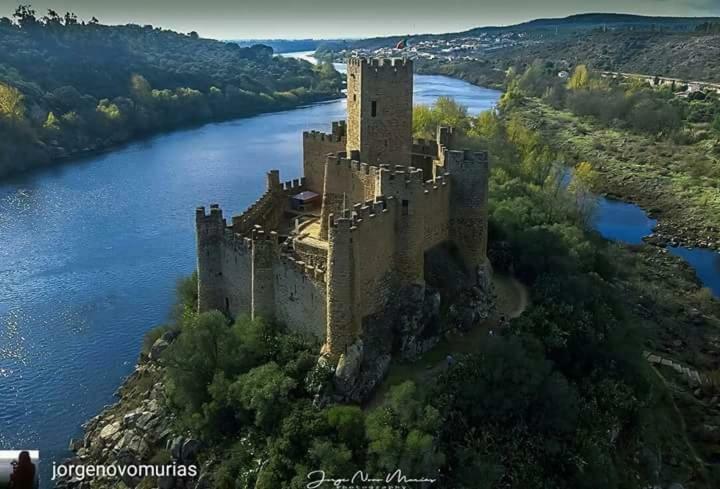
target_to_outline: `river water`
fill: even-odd
[[[69,438],[80,434],[80,425],[113,400],[112,393],[134,366],[144,332],[165,320],[173,302],[176,281],[194,270],[194,210],[197,205],[221,204],[227,216],[243,210],[261,194],[267,169],[278,168],[283,179],[298,178],[301,170],[302,130],[329,130],[329,122],[344,118],[345,100],[338,100],[289,111],[262,115],[168,134],[130,145],[107,154],[29,174],[0,184],[0,449],[40,448],[46,471],[48,458],[57,459],[66,455]],[[415,102],[431,103],[440,95],[455,97],[476,113],[494,106],[501,94],[444,76],[415,76]]]

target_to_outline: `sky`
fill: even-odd
[[[720,0],[402,0],[25,0],[40,14],[51,8],[63,13],[69,9],[85,20],[95,16],[104,24],[149,24],[182,32],[196,31],[203,37],[220,39],[319,38],[354,38],[396,34],[437,33],[459,31],[474,27],[492,25],[507,25],[543,17],[558,17],[587,12],[614,12],[653,15],[697,16],[720,15]],[[10,15],[19,2],[15,0],[0,0],[0,16]]]

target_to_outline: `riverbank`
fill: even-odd
[[[567,111],[556,110],[536,99],[526,98],[521,107],[514,110],[529,126],[538,130],[551,145],[561,151],[570,166],[582,161],[589,161],[599,174],[594,190],[605,195],[639,205],[658,223],[649,241],[658,245],[697,247],[720,250],[720,194],[715,179],[704,176],[707,169],[715,165],[711,140],[690,144],[678,144],[669,138],[657,139],[651,136],[601,127],[590,118],[581,118]]]
[[[203,444],[198,440],[184,435],[177,427],[175,414],[168,406],[166,395],[166,384],[165,369],[159,363],[160,354],[172,343],[177,334],[166,333],[154,343],[148,352],[143,352],[132,373],[122,383],[114,395],[118,399],[84,424],[82,436],[69,442],[73,456],[61,462],[71,471],[73,466],[114,466],[121,467],[152,465],[158,467],[172,465],[197,466],[198,474],[193,477],[146,477],[127,475],[121,476],[111,475],[80,477],[63,477],[55,483],[57,488],[94,489],[116,487],[158,487],[163,489],[186,488],[198,489],[208,487],[202,478],[210,464],[202,465],[197,458]]]
[[[307,107],[314,104],[345,98],[345,94],[339,93],[337,94],[319,94],[315,96],[309,96],[294,103],[280,105],[270,108],[219,117],[209,117],[205,119],[189,122],[184,122],[173,127],[154,130],[131,136],[121,140],[101,140],[84,147],[67,150],[61,147],[51,147],[46,159],[38,158],[31,166],[21,162],[19,168],[0,167],[0,183],[34,172],[99,156],[123,149],[129,145],[144,142],[156,137],[181,131],[200,128],[207,125],[251,118],[261,115],[270,114]]]

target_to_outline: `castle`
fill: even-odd
[[[316,337],[323,342],[323,354],[334,362],[363,334],[366,321],[384,309],[406,288],[425,288],[425,254],[437,246],[451,244],[463,260],[471,283],[486,266],[488,161],[487,152],[455,151],[453,128],[439,127],[435,141],[412,138],[413,66],[409,59],[369,59],[352,57],[347,62],[347,121],[333,122],[330,134],[313,131],[303,133],[303,178],[282,183],[277,170],[268,172],[266,192],[248,209],[228,222],[218,205],[196,210],[199,311],[218,309],[232,316],[245,314],[275,319],[291,330]]]

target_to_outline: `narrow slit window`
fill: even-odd
[[[402,200],[402,215],[404,216],[408,215],[409,201],[407,200]]]
[[[371,106],[371,115],[372,117],[376,117],[377,113],[377,101],[372,101]]]

